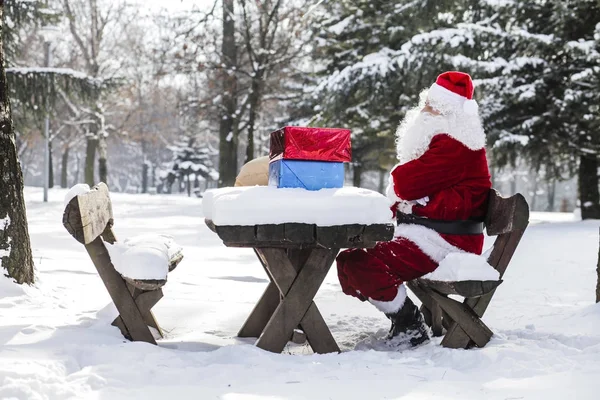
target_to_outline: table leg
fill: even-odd
[[[268,285],[260,299],[257,303],[239,331],[237,337],[254,337],[258,338],[275,310],[279,304],[281,298],[279,290],[275,284],[271,275],[266,267],[266,262],[263,256],[255,249],[254,251],[257,257],[270,280]]]
[[[285,293],[284,298],[276,309],[256,343],[258,347],[275,352],[281,352],[291,336],[294,328],[301,324],[306,334],[313,350],[326,352],[339,350],[320,314],[314,304],[313,299],[340,249],[312,249],[304,265],[297,274],[295,269],[284,249],[258,249],[266,261],[266,265],[281,293]],[[308,320],[304,322],[304,319],[308,311]],[[325,331],[330,335],[322,336]]]

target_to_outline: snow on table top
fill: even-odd
[[[321,226],[332,226],[350,224],[378,224],[393,223],[393,215],[390,209],[391,203],[388,198],[377,192],[365,189],[353,187],[347,187],[336,189],[322,189],[318,191],[310,191],[298,188],[277,188],[269,186],[254,186],[250,187],[230,187],[210,190],[205,193],[203,199],[203,209],[205,218],[210,219],[217,225],[239,225],[243,226],[265,224],[298,223],[315,224]]]
[[[492,266],[487,263],[485,257],[470,253],[450,253],[440,262],[438,268],[434,271],[422,277],[425,279],[440,281],[464,281],[469,280],[486,281],[490,280],[495,281],[500,279],[499,273]]]
[[[170,259],[182,250],[180,246],[176,244],[171,236],[158,234],[143,234],[126,239],[122,242],[117,242],[113,245],[106,243],[112,262],[116,270],[123,276],[131,279],[146,280],[163,280],[167,278]]]

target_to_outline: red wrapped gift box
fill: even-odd
[[[270,140],[270,160],[284,159],[325,161],[334,162],[351,162],[351,147],[350,130],[337,128],[299,127],[291,127],[287,126],[271,133]]]

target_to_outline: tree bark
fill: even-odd
[[[220,120],[219,139],[219,187],[230,186],[234,184],[237,171],[237,145],[238,141],[236,129],[234,127],[236,121],[237,101],[237,78],[234,68],[237,64],[236,57],[235,29],[234,20],[234,0],[223,0],[223,27],[222,50],[222,63],[223,67],[221,80],[222,86],[222,112]]]
[[[107,167],[107,146],[106,139],[102,137],[98,142],[99,154],[98,160],[99,176],[99,181],[104,183],[108,185],[107,174],[108,176]]]
[[[246,152],[246,157],[245,162],[251,161],[254,157],[254,135],[256,120],[258,109],[260,105],[261,91],[260,83],[262,79],[262,74],[256,74],[252,81],[249,105],[249,111],[248,128],[247,126],[248,134],[248,144]]]
[[[84,172],[85,176],[85,183],[91,187],[95,185],[95,178],[94,174],[95,170],[95,160],[96,152],[98,145],[98,139],[95,137],[87,137],[86,149],[85,170]]]
[[[386,185],[387,183],[385,179],[386,177],[386,170],[382,169],[380,169],[379,172],[379,178],[378,191],[383,194],[385,195]]]
[[[361,183],[361,177],[363,170],[362,166],[358,164],[353,164],[353,186],[358,187],[360,187]]]
[[[596,155],[581,155],[578,173],[579,199],[580,198],[581,211],[582,219],[600,219],[600,195],[598,185],[598,160]]]
[[[142,167],[142,185],[141,192],[143,193],[147,193],[148,191],[148,185],[149,167],[147,162],[143,162]]]
[[[10,103],[8,93],[4,63],[3,35],[0,35],[0,266],[6,270],[5,274],[13,278],[19,283],[34,283],[34,266],[27,223],[26,212],[23,190],[23,178],[15,144],[15,138],[11,115]],[[3,32],[4,16],[4,2],[0,0],[0,32]]]
[[[547,207],[546,211],[553,212],[555,209],[556,187],[556,180],[557,179],[553,178],[552,179],[549,183],[548,181],[547,196]]]
[[[68,186],[68,164],[70,145],[67,143],[63,151],[61,162],[61,187],[63,188],[67,188]]]
[[[48,141],[49,155],[49,164],[48,169],[49,167],[49,173],[48,177],[49,181],[48,182],[48,187],[53,189],[54,185],[54,179],[53,162],[53,158],[52,141]]]
[[[599,303],[600,303],[600,246],[599,249],[598,255],[597,270],[597,277],[596,296],[596,302]]]

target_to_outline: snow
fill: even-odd
[[[434,271],[424,276],[425,279],[440,281],[461,281],[472,280],[485,281],[490,280],[494,281],[500,278],[499,274],[492,266],[487,263],[485,256],[481,256],[467,253],[449,253],[440,263],[438,268]]]
[[[200,199],[174,195],[136,195],[112,193],[117,239],[159,230],[170,235],[185,248],[185,256],[164,287],[164,297],[153,310],[166,335],[157,346],[127,342],[111,324],[116,313],[105,288],[83,246],[74,240],[61,224],[65,190],[50,189],[48,203],[42,203],[42,189],[26,187],[25,194],[36,269],[36,284],[32,287],[16,286],[0,275],[0,399],[161,399],[165,398],[239,400],[323,399],[344,400],[387,399],[499,399],[597,400],[600,383],[600,304],[594,304],[599,221],[573,221],[572,214],[532,213],[530,225],[483,319],[495,334],[485,349],[457,350],[441,348],[439,337],[416,349],[395,351],[379,339],[386,334],[390,323],[373,305],[342,294],[334,265],[314,300],[343,353],[314,356],[305,345],[289,345],[281,356],[252,347],[253,339],[236,337],[237,332],[269,282],[252,249],[228,248],[205,226]],[[486,237],[486,250],[493,241]]]
[[[91,190],[88,184],[76,184],[68,191],[64,198],[64,205],[65,209],[66,207],[74,197],[87,193]]]
[[[11,249],[10,243],[12,238],[8,236],[7,241],[8,245],[6,249],[0,249],[0,269],[2,266],[2,258],[7,257],[10,255]],[[0,231],[4,231],[9,226],[11,221],[9,215],[6,215],[4,218],[0,219]]]
[[[392,223],[393,214],[390,210],[391,202],[382,194],[370,190],[351,187],[347,187],[336,189],[322,189],[318,191],[310,191],[298,188],[277,188],[269,186],[255,186],[253,187],[232,187],[209,190],[204,193],[203,208],[204,215],[218,225],[243,225],[297,223],[316,224],[320,226],[331,226],[349,224],[375,224]]]
[[[117,242],[113,244],[106,243],[107,250],[109,251],[110,257],[116,270],[123,276],[133,279],[148,280],[156,279],[161,280],[167,279],[169,260],[182,251],[181,247],[176,244],[171,236],[159,234],[144,234],[131,237],[126,239],[122,242]]]

